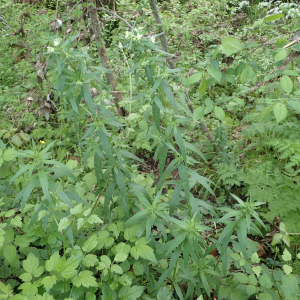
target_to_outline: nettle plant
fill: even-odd
[[[134,75],[135,90],[143,91],[134,98],[125,99],[124,105],[131,114],[142,105],[145,109],[144,120],[139,120],[139,125],[145,128],[145,141],[152,145],[155,160],[160,163],[158,181],[154,188],[149,184],[139,184],[136,164],[144,162],[134,154],[127,142],[135,138],[128,134],[129,124],[104,103],[109,88],[101,81],[106,69],[91,65],[91,59],[87,53],[71,49],[76,36],[53,42],[53,48],[49,48],[49,81],[54,84],[56,97],[60,97],[61,108],[68,113],[68,122],[73,122],[78,136],[77,144],[85,149],[83,165],[70,161],[65,165],[51,157],[50,149],[54,146],[55,140],[40,151],[33,142],[31,150],[19,150],[15,156],[20,164],[19,171],[9,177],[11,190],[1,200],[3,220],[0,235],[1,250],[0,255],[1,269],[0,297],[4,299],[124,299],[184,299],[195,298],[202,299],[216,295],[221,299],[249,299],[258,295],[259,299],[297,299],[299,293],[298,278],[291,274],[290,267],[274,272],[259,260],[257,253],[257,243],[247,239],[247,233],[261,234],[260,229],[265,226],[256,211],[263,203],[249,199],[245,202],[236,196],[232,195],[237,204],[234,208],[222,207],[217,210],[211,205],[192,193],[194,187],[198,185],[213,197],[212,182],[195,171],[195,167],[206,162],[203,153],[190,143],[187,134],[182,133],[187,124],[193,122],[202,124],[205,115],[213,111],[217,119],[224,120],[225,112],[221,106],[210,103],[210,109],[200,107],[192,113],[184,88],[179,70],[170,70],[167,66],[164,52],[150,39],[139,33],[124,46],[133,56],[128,73]],[[229,56],[241,50],[238,40],[230,39],[223,42],[222,51]],[[215,61],[206,70],[215,81],[222,81],[223,76]],[[218,237],[214,236],[207,217],[225,227]],[[240,80],[254,79],[254,75],[249,66],[245,66],[246,71],[240,69]],[[91,85],[97,87],[100,93],[96,103],[90,93]],[[202,75],[196,74],[184,84],[191,85],[200,80]],[[200,86],[200,93],[205,94],[208,82],[203,77]],[[210,253],[217,248],[220,253],[217,259]],[[177,83],[176,97],[171,82]],[[176,170],[178,178],[171,178],[171,173]],[[289,261],[288,253],[282,260]],[[244,271],[237,274],[236,269]]]

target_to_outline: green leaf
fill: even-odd
[[[235,38],[227,38],[222,41],[222,45],[220,46],[220,50],[225,53],[226,56],[230,56],[241,51],[242,50],[242,46],[240,42]]]
[[[172,292],[169,287],[164,286],[160,288],[157,294],[157,300],[170,300],[172,296],[173,293]]]
[[[67,260],[64,259],[64,257],[60,259],[56,266],[56,270],[60,273],[63,278],[68,279],[72,278],[74,276],[78,273],[77,268],[79,265],[82,259],[82,256],[78,256],[74,257],[71,257]]]
[[[98,287],[98,285],[96,281],[96,278],[92,275],[94,275],[93,272],[86,270],[85,271],[81,271],[78,275],[72,279],[73,286],[74,284],[76,287],[80,287],[82,284],[82,286],[87,288],[90,287]]]
[[[275,62],[280,61],[284,59],[288,56],[288,52],[287,49],[283,49],[274,56],[274,60]]]
[[[297,279],[295,275],[289,274],[290,275],[286,275],[282,276],[282,284],[281,288],[283,292],[284,298],[285,299],[298,299],[299,295],[299,284]]]
[[[3,250],[3,254],[5,258],[9,263],[13,262],[14,258],[15,260],[16,254],[16,247],[13,245],[6,245]]]
[[[138,275],[143,275],[145,273],[145,269],[143,264],[141,263],[143,262],[138,261],[134,263],[132,267],[134,274],[140,276]]]
[[[263,121],[263,119],[267,117],[270,114],[274,107],[272,104],[271,106],[270,106],[263,108],[261,112],[260,113],[259,118],[259,122]]]
[[[273,14],[275,15],[267,16],[267,17],[263,19],[263,23],[264,22],[274,21],[283,17],[285,15],[281,14]]]
[[[117,299],[117,295],[115,291],[111,289],[108,285],[104,284],[103,283],[102,289],[102,293],[101,300],[115,300]]]
[[[160,86],[166,95],[169,102],[172,104],[173,108],[177,115],[178,115],[178,111],[176,102],[172,91],[167,83],[168,82],[162,81],[160,84]]]
[[[21,273],[23,274],[19,275],[19,277],[23,282],[27,282],[31,281],[33,276],[29,273]]]
[[[182,233],[174,239],[170,241],[165,244],[159,249],[158,253],[164,253],[162,252],[167,251],[166,255],[167,255],[172,252],[176,247],[177,249],[179,245],[181,245],[186,238],[186,233]]]
[[[215,196],[214,192],[213,191],[209,185],[208,183],[212,183],[209,179],[200,175],[195,171],[189,168],[188,167],[187,172],[194,180],[195,180],[202,185],[205,189],[209,191],[209,193]]]
[[[205,108],[200,106],[201,107],[197,107],[194,111],[193,114],[193,118],[197,120],[201,119],[202,117],[203,119],[204,113]]]
[[[290,94],[292,92],[293,88],[293,81],[291,80],[289,76],[285,75],[284,74],[281,78],[280,82],[280,86],[284,92],[287,92],[285,93]]]
[[[221,121],[223,121],[225,118],[225,113],[222,107],[216,106],[215,105],[214,112],[214,113],[216,117],[217,118]]]
[[[293,258],[292,257],[289,251],[285,248],[283,252],[283,253],[282,257],[284,261],[289,261]]]
[[[264,293],[260,293],[258,296],[258,300],[273,300],[273,298],[270,294]]]
[[[155,257],[153,249],[150,246],[146,245],[147,242],[145,237],[141,237],[143,238],[139,238],[135,243],[135,246],[131,248],[130,253],[136,260],[140,257],[151,261],[155,263],[157,262],[156,258]]]
[[[87,84],[84,84],[83,86],[83,90],[84,98],[87,103],[91,114],[95,116],[95,110],[93,101],[89,88]]]
[[[283,265],[282,269],[283,269],[285,274],[287,274],[287,275],[292,273],[293,269],[291,266],[284,264],[286,265]]]
[[[295,110],[300,113],[300,103],[299,101],[289,100],[288,102],[288,106],[289,105]]]
[[[278,103],[274,106],[273,111],[273,112],[275,116],[277,123],[279,123],[287,117],[287,110],[286,106],[282,103]]]
[[[98,216],[93,214],[93,215],[90,216],[86,219],[87,223],[92,224],[102,224],[103,222]]]
[[[122,270],[121,266],[113,264],[111,267],[111,272],[117,274],[123,274],[123,270]]]
[[[71,224],[71,220],[70,220],[66,217],[65,217],[61,219],[58,225],[58,231],[61,231],[65,229]]]
[[[56,252],[55,253],[51,255],[50,259],[46,261],[45,266],[46,270],[49,272],[53,271],[54,269],[55,271],[56,266],[60,259],[60,256],[58,251]]]
[[[53,276],[47,276],[43,278],[41,282],[44,286],[47,292],[52,288],[55,283],[56,283],[57,279],[55,275],[51,275]]]
[[[175,128],[173,129],[175,138],[178,146],[180,150],[182,156],[185,162],[186,162],[186,151],[185,142],[182,136],[179,128]]]
[[[239,282],[243,284],[247,284],[248,282],[248,276],[243,273],[236,273],[232,275],[234,275],[234,279],[235,277]]]
[[[204,77],[201,82],[199,86],[199,92],[202,97],[206,91],[207,87],[207,82],[205,77]]]
[[[43,171],[45,170],[39,170],[39,172],[38,172],[40,184],[42,188],[42,190],[47,200],[48,199],[50,202],[50,198],[48,183],[48,179],[45,172]]]
[[[207,70],[208,73],[219,82],[221,81],[222,77],[222,73],[217,69],[213,67],[208,67]]]
[[[199,73],[196,73],[192,75],[186,79],[184,81],[185,85],[190,85],[195,83],[199,81],[200,81],[200,80],[202,76],[202,72],[197,72]]]
[[[66,193],[61,190],[59,190],[58,195],[60,200],[64,201],[63,202],[71,207],[73,207],[73,205],[71,201],[67,195]]]
[[[272,288],[273,284],[269,276],[267,276],[269,275],[265,273],[265,275],[264,273],[261,277],[260,275],[259,281],[260,285],[269,289]]]
[[[84,266],[88,268],[93,267],[99,263],[97,256],[93,254],[89,254],[84,257],[82,262]]]
[[[23,267],[25,271],[33,275],[37,269],[39,265],[39,261],[37,257],[31,252],[30,252],[26,260],[23,261]]]
[[[85,241],[82,247],[82,250],[86,252],[91,252],[95,247],[96,249],[96,247],[98,243],[98,238],[95,234],[89,237],[89,239]]]
[[[120,289],[118,294],[120,299],[123,300],[135,300],[141,296],[145,288],[145,287],[135,285],[135,286],[130,287],[128,286],[124,286]]]
[[[116,262],[122,262],[126,260],[128,256],[128,253],[120,252],[116,254],[114,260]]]

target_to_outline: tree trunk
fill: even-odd
[[[167,45],[166,36],[165,32],[163,30],[163,26],[161,20],[156,4],[155,0],[150,0],[150,4],[152,11],[152,12],[159,27],[162,33],[160,36],[162,48],[167,54],[168,52]],[[174,62],[173,62],[171,57],[169,58],[167,58],[167,60],[168,64],[171,69],[175,69],[175,67]]]
[[[104,44],[100,39],[101,32],[99,19],[97,11],[95,8],[91,7],[89,13],[91,20],[91,24],[93,32],[95,35],[95,40],[97,44],[98,55],[99,55],[102,65],[105,68],[110,69],[110,63],[107,54],[106,48]],[[117,83],[115,78],[113,72],[107,72],[106,74],[105,72],[107,82],[111,87],[111,93],[114,99],[114,102],[117,108],[119,113],[121,116],[125,116],[126,112],[124,108],[119,106],[119,102],[123,100],[123,98],[121,92],[115,90]],[[93,4],[93,0],[88,1]]]

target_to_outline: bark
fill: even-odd
[[[161,19],[157,8],[155,0],[150,0],[150,4],[152,11],[152,12],[159,27],[162,33],[160,36],[162,48],[166,53],[168,53],[166,35],[164,31],[163,32],[163,27]],[[167,60],[168,64],[171,69],[175,69],[175,66],[173,60],[172,62],[172,58],[167,58]]]
[[[99,55],[102,65],[105,68],[110,69],[110,63],[107,54],[106,48],[102,40],[100,40],[101,31],[99,19],[98,15],[97,10],[95,7],[91,7],[89,13],[91,20],[91,24],[93,32],[95,36],[95,40],[97,44],[98,55]],[[114,99],[114,102],[117,108],[120,115],[123,116],[126,114],[125,109],[119,106],[119,102],[124,99],[120,91],[115,91],[116,85],[117,87],[117,82],[114,76],[113,72],[107,72],[106,75],[105,73],[107,82],[111,87],[111,93]],[[88,1],[93,4],[92,0]]]

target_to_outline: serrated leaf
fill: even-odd
[[[289,261],[293,258],[292,257],[289,251],[285,248],[283,252],[283,253],[282,257],[284,261]]]
[[[173,292],[168,287],[165,286],[161,287],[158,291],[157,296],[157,300],[170,300],[172,296]]]
[[[271,245],[274,246],[279,243],[280,243],[283,237],[283,235],[278,233],[277,233],[273,236],[273,239]]]
[[[96,215],[91,215],[86,221],[90,224],[101,224],[104,222]]]
[[[53,276],[47,276],[43,278],[41,282],[44,286],[46,291],[48,292],[53,286],[56,283],[57,279],[55,275],[51,275]]]
[[[115,300],[117,299],[117,295],[115,291],[111,289],[108,285],[104,284],[103,283],[102,289],[102,293],[101,300]]]
[[[33,275],[34,273],[37,269],[39,265],[39,261],[37,257],[31,252],[30,252],[26,260],[23,261],[23,267],[25,271]]]
[[[78,273],[77,268],[82,259],[82,256],[77,256],[75,257],[71,257],[67,260],[64,259],[64,257],[60,259],[56,266],[56,270],[60,273],[63,278],[68,279],[72,278],[74,276]]]
[[[286,106],[282,103],[276,103],[278,104],[274,105],[273,112],[276,119],[277,123],[279,123],[287,117],[287,111],[288,113]]]
[[[290,275],[293,269],[291,266],[284,264],[286,265],[282,265],[284,266],[282,267],[284,271],[284,273],[288,275],[289,273]]]
[[[118,265],[113,264],[111,267],[111,272],[117,274],[123,274],[123,272],[122,268]]]
[[[92,275],[94,275],[93,272],[86,270],[85,271],[81,271],[78,275],[72,279],[73,286],[74,284],[76,287],[80,287],[82,284],[82,286],[87,288],[90,287],[98,287],[98,285],[96,281],[96,278]]]
[[[65,217],[61,219],[58,225],[58,231],[61,231],[65,229],[70,225],[71,221],[66,217]]]
[[[281,288],[283,292],[284,298],[285,299],[298,299],[299,297],[299,284],[297,279],[295,275],[289,274],[290,275],[286,275],[282,276],[282,284]]]
[[[18,147],[21,147],[22,145],[22,141],[20,137],[16,134],[17,135],[12,136],[11,141],[12,143]]]
[[[123,300],[135,300],[141,296],[143,291],[144,291],[145,287],[135,285],[135,286],[130,287],[128,286],[123,286],[120,290],[118,294],[120,299]]]
[[[138,261],[134,263],[132,267],[133,271],[135,275],[143,275],[145,271],[144,265],[140,262]]]
[[[60,256],[58,251],[56,252],[55,253],[51,255],[50,259],[46,261],[45,266],[46,270],[49,272],[53,271],[54,269],[55,271],[56,266],[60,259]]]
[[[252,267],[252,270],[257,277],[259,277],[260,274],[262,269],[260,266],[255,266],[257,267]]]
[[[243,284],[247,284],[248,282],[248,276],[243,273],[235,273],[234,276],[234,278],[238,280],[239,282]]]
[[[128,256],[128,253],[120,252],[118,253],[117,253],[114,259],[114,261],[118,262],[122,262],[126,260]]]
[[[91,252],[98,244],[98,239],[96,235],[94,235],[96,234],[92,235],[89,239],[85,241],[82,247],[82,250],[86,252]]]
[[[93,254],[90,254],[86,255],[83,259],[83,265],[88,268],[93,267],[97,264],[99,263],[97,256]]]
[[[157,262],[156,258],[155,257],[153,249],[149,246],[143,243],[143,241],[146,239],[144,238],[140,238],[135,242],[135,246],[131,248],[130,253],[136,260],[140,257],[144,259],[147,259],[153,262]]]
[[[273,284],[269,276],[267,276],[269,275],[265,273],[259,277],[259,281],[260,285],[269,289],[272,288]]]

